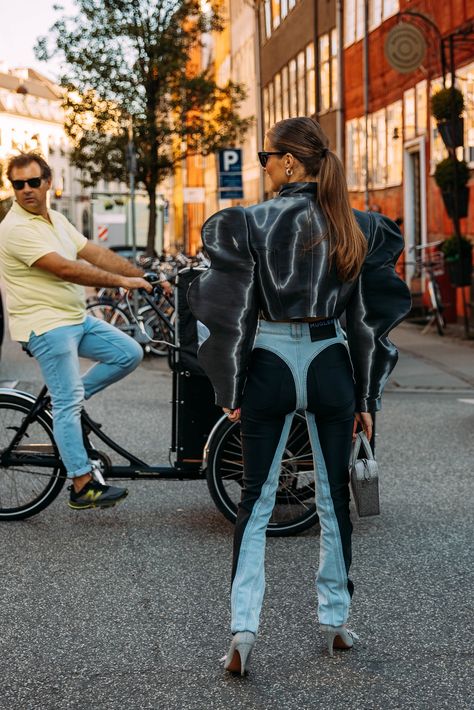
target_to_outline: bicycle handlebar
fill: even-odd
[[[416,250],[421,250],[437,246],[443,243],[444,240],[439,240],[434,242],[430,242],[426,244],[418,245],[413,245],[409,248],[409,252]]]

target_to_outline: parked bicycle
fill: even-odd
[[[441,296],[441,292],[436,277],[440,275],[444,274],[444,258],[442,252],[433,249],[442,243],[442,240],[425,244],[411,247],[410,251],[417,251],[421,254],[415,256],[414,260],[405,262],[405,265],[414,265],[417,273],[425,275],[427,291],[430,305],[430,316],[427,324],[422,333],[427,332],[431,325],[435,324],[439,335],[443,337],[446,324],[443,312],[444,308]],[[421,253],[426,249],[433,250],[428,254]]]
[[[141,344],[145,352],[160,357],[167,356],[169,352],[169,344],[173,342],[173,325],[175,318],[175,312],[173,300],[167,297],[161,290],[156,289],[153,295],[153,306],[139,294],[137,299],[134,294],[130,295],[125,289],[118,288],[116,289],[100,289],[96,297],[89,299],[86,308],[88,314],[105,321],[118,328],[132,337]]]
[[[98,479],[127,478],[132,479],[207,480],[209,491],[219,510],[234,523],[242,485],[243,466],[239,423],[229,421],[215,405],[212,386],[197,362],[197,326],[187,305],[186,294],[189,283],[200,271],[187,268],[178,275],[176,289],[176,327],[169,323],[175,341],[167,347],[171,353],[172,377],[172,409],[170,459],[168,465],[148,463],[106,433],[100,423],[95,421],[83,409],[82,422],[84,439]],[[0,389],[0,521],[24,519],[36,514],[48,506],[57,497],[67,477],[54,438],[50,402],[47,390],[43,387],[38,396],[13,389]],[[275,506],[267,534],[276,536],[296,534],[314,525],[318,519],[315,504],[313,459],[304,417],[297,413],[284,452]],[[155,298],[142,293],[150,307],[158,311]],[[116,453],[126,464],[114,464],[111,458]]]
[[[117,327],[133,337],[141,344],[145,352],[160,357],[167,356],[169,352],[168,344],[172,342],[172,332],[169,325],[174,323],[175,316],[173,298],[167,297],[161,292],[156,294],[155,309],[135,292],[131,297],[123,288],[99,288],[95,297],[90,299],[87,306],[88,314],[101,319]],[[136,260],[138,265],[146,270],[157,272],[170,283],[175,283],[177,275],[181,269],[190,268],[197,268],[208,265],[208,260],[201,252],[192,257],[188,257],[181,253],[173,257],[162,258],[150,257],[139,254]]]

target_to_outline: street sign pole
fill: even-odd
[[[134,264],[137,265],[136,259],[137,255],[135,197],[135,178],[137,171],[137,163],[136,152],[133,137],[133,124],[131,118],[128,129],[127,160],[127,167],[129,175],[130,209],[132,245],[132,252]],[[132,294],[134,312],[137,314],[138,322],[134,323],[135,333],[135,339],[140,343],[148,341],[143,326],[143,320],[138,313],[138,294],[136,289],[133,289]]]
[[[131,215],[132,252],[134,261],[136,260],[136,224],[135,201],[135,178],[137,170],[137,164],[135,147],[133,139],[133,127],[132,120],[130,120],[128,131],[127,158],[127,165],[129,176],[130,207]]]

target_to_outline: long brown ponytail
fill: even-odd
[[[338,276],[343,282],[353,280],[358,276],[367,253],[367,241],[356,221],[351,207],[343,165],[335,153],[328,149],[329,140],[318,123],[309,117],[295,117],[278,122],[268,131],[268,137],[274,149],[286,153],[290,153],[303,164],[306,174],[311,177],[319,176],[318,193],[318,201],[327,220],[330,264],[335,259]]]

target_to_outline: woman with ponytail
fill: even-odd
[[[398,352],[387,335],[410,312],[410,291],[393,270],[404,244],[398,226],[382,215],[351,210],[342,163],[329,148],[328,139],[317,122],[304,116],[280,121],[269,130],[259,157],[277,197],[251,207],[232,207],[214,214],[203,226],[202,239],[212,264],[209,270],[191,284],[188,301],[194,314],[211,332],[199,349],[199,359],[214,387],[217,401],[232,422],[240,419],[244,466],[243,487],[234,536],[231,601],[231,630],[233,637],[224,668],[243,675],[255,642],[264,592],[265,531],[274,505],[285,444],[296,409],[305,411],[314,460],[316,500],[321,529],[319,566],[316,583],[320,627],[332,656],[333,648],[350,649],[355,634],[346,628],[354,585],[349,577],[352,526],[349,511],[349,482],[348,467],[352,438],[359,424],[371,439],[374,413],[379,409],[384,385],[397,360]],[[347,329],[343,331],[338,318],[345,312]]]

